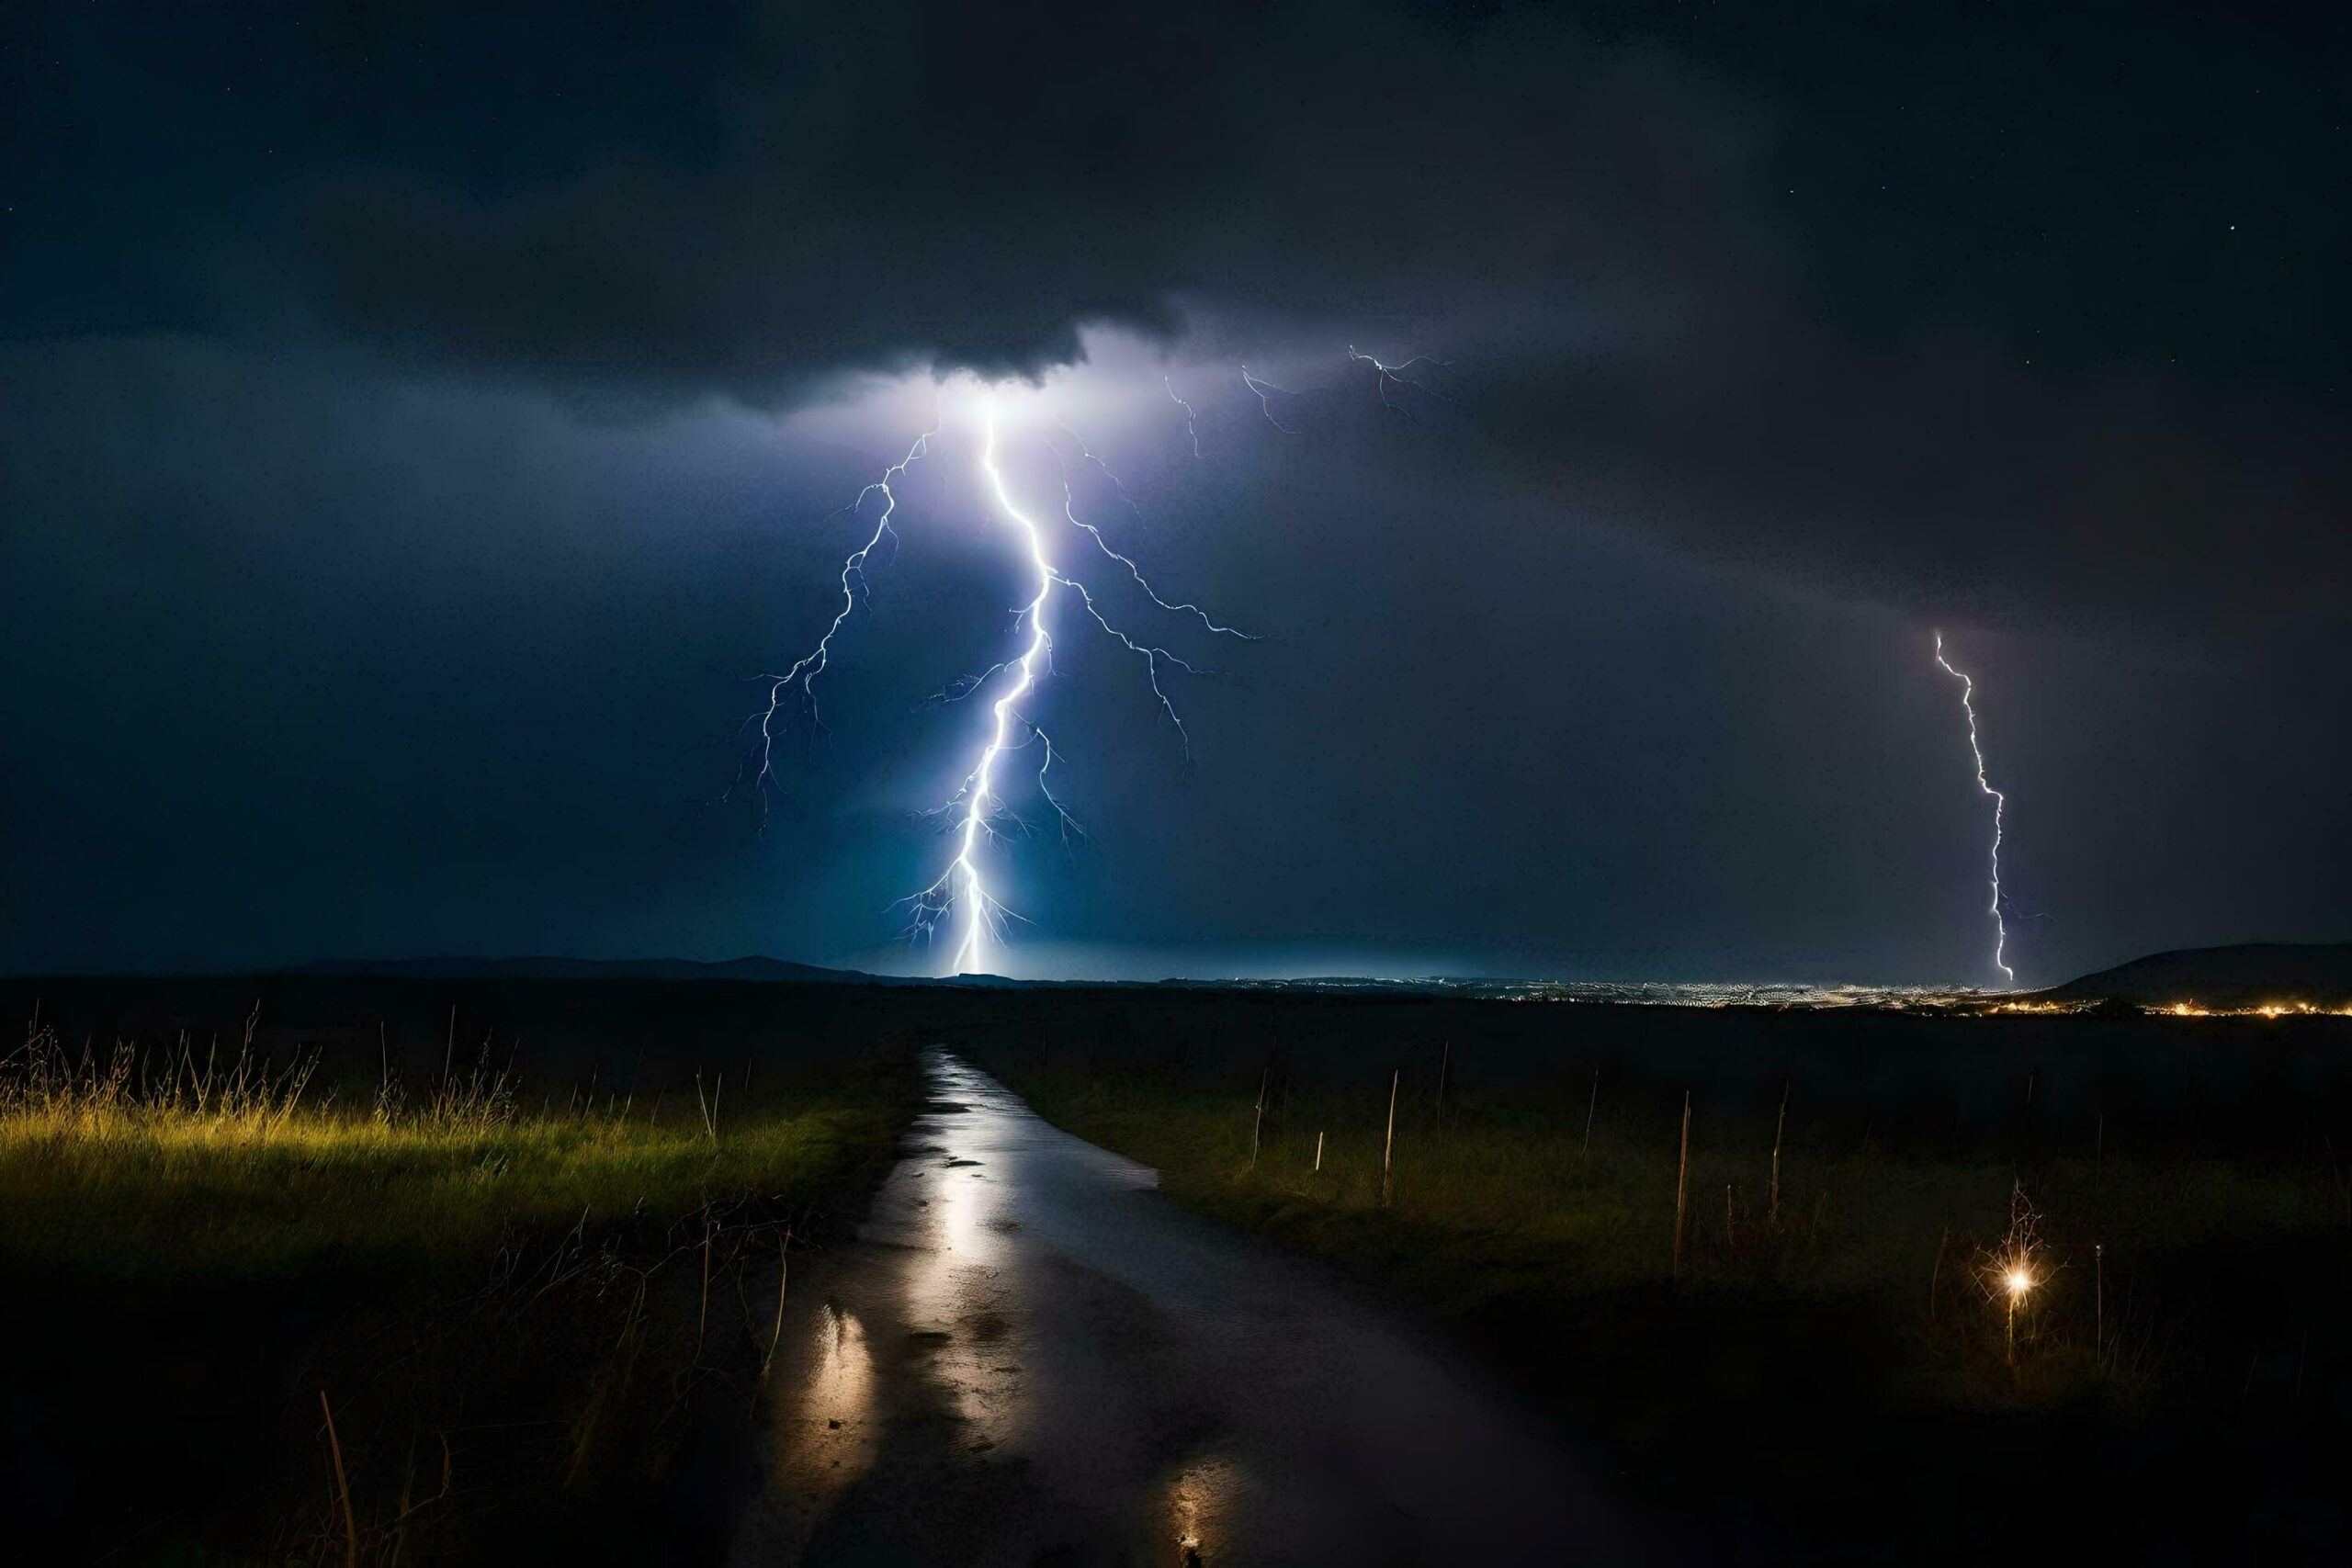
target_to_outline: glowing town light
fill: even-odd
[[[1940,631],[1934,633],[1936,660],[1944,671],[1961,682],[1962,703],[1975,769],[1975,780],[1979,790],[1995,803],[1993,840],[1990,854],[1990,912],[1996,923],[1996,940],[1994,962],[2009,984],[2015,985],[2015,973],[2005,961],[2006,930],[2000,874],[2000,854],[2004,834],[2005,795],[1988,783],[1973,701],[1973,680],[1946,659]]]
[[[2142,1010],[2153,1015],[2189,1018],[2233,1018],[2255,1017],[2272,1020],[2291,1016],[2352,1016],[2352,1006],[2330,1008],[2306,1001],[2269,1002],[2253,1005],[2206,1007],[2190,999]]]
[[[2034,1281],[2030,1272],[2021,1266],[2008,1270],[2004,1281],[2008,1293],[2013,1297],[2021,1297],[2032,1288]]]

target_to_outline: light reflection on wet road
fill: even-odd
[[[1159,1200],[1154,1172],[1048,1126],[1005,1088],[943,1049],[924,1058],[934,1102],[917,1122],[856,1245],[835,1257],[795,1306],[776,1372],[791,1382],[775,1404],[771,1496],[747,1518],[734,1554],[738,1562],[1037,1563],[1365,1563],[1622,1562],[1657,1557],[1538,1428],[1310,1267],[1217,1230]]]

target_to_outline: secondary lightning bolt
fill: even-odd
[[[1148,525],[1144,513],[1130,494],[1124,481],[1104,459],[1091,450],[1079,432],[1064,422],[1056,419],[1053,423],[1078,447],[1080,461],[1093,468],[1109,484],[1120,502],[1139,525]],[[1062,469],[1065,491],[1069,489],[1069,462],[1059,448],[1055,447],[1055,456]]]
[[[1169,397],[1183,412],[1193,456],[1198,459],[1204,457],[1197,428],[1197,417],[1193,405],[1176,392],[1170,376],[1163,374],[1163,385]]]
[[[2004,962],[2007,934],[2000,874],[2000,853],[2003,842],[2006,798],[2003,793],[1991,785],[1987,778],[1973,700],[1973,680],[1948,661],[1939,630],[1934,634],[1936,660],[1946,672],[1962,682],[1962,698],[1974,763],[1977,787],[1995,801],[1994,831],[1990,858],[1991,876],[1990,911],[1996,924],[1996,964],[2012,986],[2015,982],[2015,972]]]
[[[1134,582],[1155,605],[1164,611],[1187,615],[1196,618],[1207,631],[1246,641],[1259,640],[1252,635],[1216,622],[1203,607],[1189,602],[1171,602],[1162,598],[1146,578],[1136,562],[1110,545],[1100,529],[1078,517],[1070,487],[1068,462],[1057,448],[1055,455],[1061,468],[1065,519],[1088,535],[1104,556],[1125,568]],[[1115,472],[1099,457],[1086,447],[1082,439],[1066,424],[1058,426],[1078,444],[1082,459],[1094,467],[1108,479],[1122,502],[1140,523],[1143,515]]]
[[[1271,391],[1288,397],[1297,395],[1272,383],[1252,376],[1248,370],[1245,364],[1239,367],[1240,377],[1246,388],[1257,397],[1263,415],[1277,430],[1286,434],[1295,434],[1295,429],[1283,423],[1274,413],[1267,393]]]
[[[1351,344],[1346,351],[1350,360],[1370,366],[1375,370],[1380,399],[1384,405],[1400,412],[1406,411],[1390,397],[1390,386],[1408,387],[1430,396],[1442,396],[1436,389],[1420,380],[1414,379],[1409,373],[1417,367],[1428,365],[1442,370],[1450,362],[1438,361],[1428,355],[1420,355],[1394,366],[1385,364],[1374,356],[1361,353]]]
[[[739,767],[737,780],[720,799],[732,799],[748,791],[757,798],[762,829],[765,827],[775,779],[773,761],[776,728],[789,693],[797,686],[799,702],[814,729],[824,728],[815,696],[815,681],[829,667],[834,639],[854,610],[861,593],[866,591],[865,565],[885,537],[898,538],[890,525],[899,502],[893,486],[914,462],[928,455],[928,442],[938,433],[935,427],[917,436],[906,454],[832,515],[859,513],[869,498],[878,493],[884,502],[868,538],[845,558],[840,576],[842,604],[816,645],[781,674],[764,674],[752,678],[767,684],[766,705],[745,721],[745,728],[756,727],[756,735]]]

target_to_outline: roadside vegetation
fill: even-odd
[[[1434,1090],[1430,1073],[1399,1077],[1392,1144],[1387,1094],[1344,1093],[1282,1071],[1214,1093],[1176,1064],[1045,1063],[1019,1049],[980,1053],[1048,1121],[1158,1168],[1170,1197],[1209,1216],[1313,1256],[1440,1318],[1604,1452],[1630,1489],[1656,1506],[1702,1516],[1725,1551],[1757,1540],[1866,1556],[1878,1522],[1928,1517],[2012,1531],[2018,1510],[2061,1504],[2086,1521],[2105,1492],[2128,1509],[2099,1523],[2112,1543],[2158,1525],[2229,1542],[2238,1507],[2265,1521],[2255,1540],[2294,1554],[2345,1524],[2320,1472],[2343,1452],[2352,1359],[2335,1327],[2352,1301],[2352,1185],[2324,1144],[2262,1155],[2150,1151],[2043,1146],[2027,1122],[1992,1145],[1929,1146],[1789,1116],[1711,1114],[1700,1091],[1685,1146],[1680,1104],[1612,1102],[1606,1080],[1583,1105]],[[2176,1484],[2221,1511],[2150,1517],[2141,1489]],[[1981,1554],[1962,1530],[1950,1555]]]
[[[495,1040],[413,1084],[390,1067],[326,1082],[315,1052],[272,1064],[244,1042],[222,1050],[175,1041],[94,1049],[37,1026],[0,1063],[0,1275],[17,1342],[45,1347],[12,1378],[37,1463],[11,1468],[7,1514],[128,1562],[391,1562],[402,1556],[509,1560],[591,1542],[600,1556],[635,1539],[680,1540],[727,1526],[726,1507],[670,1498],[681,1454],[707,1472],[713,1449],[749,1452],[752,1408],[766,1378],[787,1252],[820,1244],[886,1168],[918,1092],[904,1054],[843,1052],[828,1072],[763,1100],[714,1074],[673,1073],[662,1088],[526,1085],[517,1051]],[[70,1467],[85,1452],[143,1479],[134,1494]]]
[[[224,1059],[180,1042],[163,1051],[123,1044],[101,1055],[38,1031],[0,1069],[0,1250],[127,1278],[250,1277],[364,1260],[427,1269],[462,1266],[509,1239],[619,1222],[667,1224],[717,1202],[752,1202],[776,1222],[888,1146],[903,1108],[849,1084],[818,1102],[791,1107],[727,1105],[724,1079],[671,1087],[660,1100],[611,1091],[526,1111],[514,1065],[481,1058],[448,1071],[413,1102],[390,1073],[359,1096],[318,1085],[312,1058],[272,1066],[243,1046]]]

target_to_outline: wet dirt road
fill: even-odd
[[[741,1519],[735,1562],[1032,1564],[1480,1563],[1656,1561],[1667,1553],[1601,1501],[1576,1461],[1521,1414],[1317,1269],[1189,1217],[1157,1196],[1155,1173],[1047,1125],[1004,1087],[943,1049],[924,1058],[933,1097],[859,1239],[796,1285],[766,1441],[767,1494]]]

